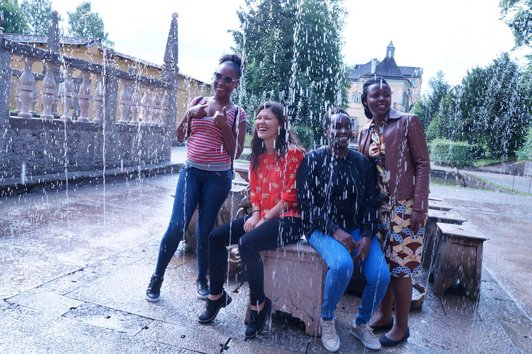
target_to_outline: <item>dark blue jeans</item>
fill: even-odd
[[[184,165],[180,172],[175,194],[175,198],[171,218],[167,229],[160,243],[159,254],[155,274],[163,276],[167,267],[179,244],[182,239],[195,210],[198,205],[198,217],[196,225],[196,248],[198,267],[197,280],[206,281],[208,269],[208,237],[213,228],[220,209],[231,189],[232,181],[232,174],[230,170],[218,172],[201,170],[190,166]]]

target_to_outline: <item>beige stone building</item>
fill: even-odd
[[[358,129],[353,130],[357,132],[370,121],[365,117],[361,99],[362,89],[364,82],[376,76],[384,77],[391,87],[392,91],[392,106],[396,109],[407,112],[411,110],[412,106],[419,100],[422,82],[423,69],[419,67],[405,66],[398,66],[394,58],[395,47],[391,41],[387,48],[385,58],[381,61],[373,59],[364,64],[356,64],[348,74],[348,79],[350,82],[350,87],[348,91],[348,105],[347,109],[349,113],[354,119]]]

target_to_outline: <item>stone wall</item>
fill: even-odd
[[[159,78],[145,76],[133,70],[123,71],[117,64],[117,54],[112,50],[105,50],[100,63],[66,56],[59,52],[58,15],[54,11],[46,50],[22,43],[0,34],[0,189],[35,183],[36,180],[75,179],[81,176],[103,176],[111,170],[148,170],[171,164],[171,143],[175,135],[178,83],[177,48],[177,14],[172,17],[164,61]],[[22,70],[17,66],[17,62],[25,63]],[[16,101],[16,108],[9,104]]]
[[[88,122],[62,121],[56,120],[48,121],[10,117],[2,139],[2,152],[0,156],[1,175],[0,179],[28,179],[32,177],[59,173],[81,171],[95,171],[114,168],[135,167],[143,167],[147,165],[160,164],[170,161],[171,143],[173,132],[164,127],[152,126],[138,126],[114,124],[95,124]]]

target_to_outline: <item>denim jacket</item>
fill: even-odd
[[[349,150],[346,158],[349,168],[351,177],[355,185],[356,193],[356,199],[351,202],[348,208],[342,207],[337,210],[336,215],[330,215],[329,196],[332,180],[333,170],[336,166],[330,147],[322,147],[307,154],[301,163],[297,174],[296,183],[298,197],[305,234],[310,235],[315,229],[331,236],[341,226],[334,221],[340,219],[349,219],[355,228],[360,228],[361,237],[372,237],[377,231],[378,223],[376,177],[374,169],[367,158],[357,151]],[[353,230],[343,230],[348,232]]]

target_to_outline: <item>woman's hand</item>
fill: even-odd
[[[334,232],[333,237],[343,245],[346,247],[350,254],[351,253],[352,253],[356,247],[356,244],[351,235],[345,231],[341,230],[343,229],[339,229]]]
[[[425,212],[413,210],[411,215],[410,218],[410,225],[412,232],[417,233],[420,227],[422,227],[425,223],[427,215]]]
[[[222,112],[217,111],[214,116],[214,120],[213,121],[214,125],[221,129],[225,127],[229,126],[228,123],[226,111],[226,107],[223,107]]]
[[[258,213],[253,213],[251,217],[247,219],[244,225],[244,230],[246,233],[249,232],[255,228],[255,227],[259,226],[262,221],[261,219],[260,221],[260,213],[256,212]]]
[[[372,240],[368,237],[362,237],[356,244],[356,249],[357,247],[358,251],[354,258],[354,262],[365,261],[367,258],[369,253]]]
[[[190,126],[192,118],[202,118],[207,115],[207,111],[208,103],[203,104],[198,104],[194,106],[188,108],[176,128],[176,138],[178,142],[184,142],[190,133]]]
[[[202,118],[206,116],[207,114],[207,107],[209,106],[208,102],[203,104],[198,104],[189,108],[187,112],[189,118]]]
[[[369,156],[373,158],[376,158],[380,156],[380,149],[377,143],[376,142],[372,142],[369,148]]]

